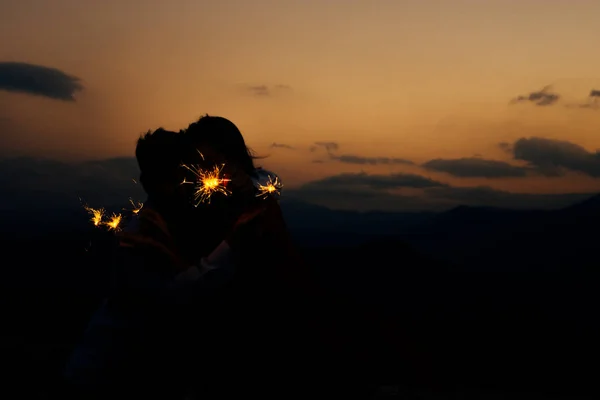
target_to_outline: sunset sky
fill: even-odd
[[[161,126],[179,130],[203,113],[225,116],[237,124],[257,154],[270,156],[261,163],[281,174],[291,189],[341,172],[382,176],[404,173],[459,187],[486,187],[513,192],[543,193],[600,192],[600,183],[600,107],[596,110],[592,90],[600,89],[600,53],[597,48],[600,16],[600,2],[592,0],[227,0],[215,1],[193,0],[54,0],[0,1],[0,90],[0,107],[0,148],[3,156],[25,155],[64,159],[94,159],[133,155],[135,141],[141,132]],[[82,91],[72,86],[73,101],[33,94],[25,88],[10,88],[15,66],[10,61],[57,69],[80,80]],[[480,168],[478,161],[506,161],[517,168],[505,174],[456,172],[456,168]],[[552,148],[555,139],[584,147],[590,154],[560,144]],[[451,160],[469,158],[461,164],[428,163],[436,159]],[[516,142],[531,137],[551,140],[546,142]],[[411,191],[423,186],[394,187]],[[516,97],[539,94],[511,103]],[[325,142],[338,144],[326,149]]]

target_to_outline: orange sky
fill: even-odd
[[[0,124],[5,132],[0,140],[4,153],[86,158],[133,154],[135,138],[143,131],[160,126],[181,129],[203,112],[228,117],[241,128],[249,144],[260,154],[272,155],[264,163],[296,184],[340,172],[416,171],[406,167],[365,167],[335,163],[315,164],[310,161],[324,155],[306,150],[315,141],[338,141],[341,153],[368,156],[402,157],[421,163],[433,158],[471,157],[476,154],[495,159],[508,159],[496,143],[532,136],[568,140],[592,150],[600,149],[600,111],[508,104],[510,99],[550,84],[572,102],[582,101],[593,87],[600,89],[600,53],[596,47],[600,13],[600,1],[518,0],[222,0],[218,1],[188,0],[104,0],[23,0],[3,5],[0,15],[0,37],[6,38],[0,47],[0,61],[19,61],[57,68],[81,78],[85,87],[74,103],[0,91]],[[525,189],[521,179],[494,180],[493,187],[515,190],[557,191],[557,179],[530,179]],[[597,180],[579,177],[560,180],[560,190],[600,190]],[[423,175],[458,185],[467,185],[490,182],[427,173]],[[269,96],[256,96],[246,87],[266,85],[272,89]],[[293,146],[298,150],[270,149],[272,141]]]

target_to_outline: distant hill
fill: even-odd
[[[559,211],[566,216],[582,216],[595,217],[600,216],[600,194],[599,194],[592,197],[581,202],[565,208]]]
[[[547,211],[533,210],[528,211],[470,207],[462,206],[436,216],[402,237],[406,241],[427,254],[434,254],[440,258],[473,270],[534,270],[545,271],[570,269],[575,270],[596,269],[596,257],[597,228],[600,221],[600,195],[564,209]]]
[[[333,210],[325,207],[292,200],[282,200],[282,210],[287,223],[297,240],[305,245],[316,246],[341,245],[352,245],[365,242],[381,236],[397,235],[408,232],[413,228],[431,219],[436,214],[429,212],[414,213],[408,212],[404,213],[390,212],[364,212],[340,210]]]
[[[595,261],[593,255],[600,215],[600,194],[572,206],[558,210],[517,210],[462,206],[440,213],[425,212],[413,213],[341,211],[293,200],[282,200],[282,209],[288,225],[297,243],[304,247],[354,246],[371,242],[381,242],[382,238],[392,239],[409,245],[432,258],[469,269],[480,270],[539,269],[592,268]],[[90,231],[89,215],[80,205],[76,207],[58,208],[53,207],[18,210],[0,211],[0,237],[42,235],[52,232]],[[108,207],[109,211],[121,211],[127,204]]]
[[[545,271],[575,270],[582,271],[598,269],[596,252],[597,232],[600,225],[600,194],[568,208],[556,210],[518,210],[462,206],[440,213],[399,213],[338,211],[296,202],[284,203],[282,207],[289,224],[299,243],[309,246],[347,246],[379,241],[381,237],[395,238],[398,242],[408,244],[430,258],[472,271],[524,271],[528,270]]]

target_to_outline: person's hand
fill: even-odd
[[[227,184],[227,189],[231,192],[238,198],[250,199],[255,196],[255,188],[251,176],[241,169],[233,165],[225,165],[224,170],[225,178],[228,179]]]
[[[239,216],[226,240],[227,244],[233,249],[238,248],[243,241],[248,240],[253,240],[261,235],[263,218],[262,218],[266,210],[265,204],[260,204],[244,212]]]
[[[123,248],[136,249],[147,257],[155,262],[159,258],[164,257],[170,267],[177,273],[186,269],[190,266],[178,250],[177,246],[167,228],[163,218],[159,213],[150,208],[145,207],[138,216],[139,220],[139,225],[135,231],[121,231],[117,233],[119,248]]]

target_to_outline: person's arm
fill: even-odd
[[[120,248],[117,256],[115,277],[112,298],[115,305],[135,318],[146,316],[150,317],[157,310],[185,304],[194,296],[209,296],[217,291],[229,281],[234,271],[234,267],[231,257],[231,249],[227,246],[221,245],[210,255],[202,259],[197,263],[177,272],[169,257],[164,257],[158,252],[153,252],[146,248]]]
[[[207,296],[212,294],[228,283],[234,274],[235,266],[233,256],[233,251],[227,242],[223,241],[211,254],[201,259],[197,265],[192,266],[176,275],[168,284],[166,290],[168,296],[172,301],[179,302],[185,302],[193,295]]]
[[[224,242],[208,256],[202,259],[197,266],[193,266],[179,273],[174,278],[161,273],[165,270],[164,260],[130,248],[120,249],[117,255],[115,285],[113,293],[100,307],[90,321],[83,338],[71,356],[65,368],[64,375],[68,386],[91,393],[117,386],[116,381],[126,374],[123,369],[132,364],[129,338],[133,337],[147,325],[146,321],[152,320],[158,310],[185,304],[194,294],[209,295],[228,282],[233,273],[232,253],[230,247]]]

